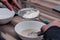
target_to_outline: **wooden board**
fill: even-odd
[[[18,23],[23,21],[19,16],[15,16],[11,21],[12,22],[2,25],[0,25],[0,30],[2,35],[4,39],[9,40],[21,40],[21,38],[16,34],[15,29],[14,29],[16,24],[18,24]]]
[[[43,0],[31,0],[32,4],[33,3],[39,4],[48,8],[53,8],[55,6],[59,6],[57,4],[51,3],[50,2],[46,2]]]
[[[31,0],[31,4],[30,5],[40,10],[40,12],[44,13],[45,14],[59,19],[60,21],[60,13],[54,11],[51,9],[55,6],[57,6],[57,5],[44,2],[44,0],[38,1],[40,0]],[[43,5],[43,3],[44,3],[44,4]],[[53,6],[52,7],[52,5],[53,5]],[[51,18],[50,17],[50,19],[51,19]],[[54,18],[54,20],[55,20],[55,19]]]
[[[47,2],[40,0],[42,1],[36,0],[31,0],[31,3],[34,3],[31,5],[33,5],[40,10],[41,13],[40,14],[41,16],[39,17],[43,20],[48,19],[49,21],[56,20],[60,20],[60,14],[52,10],[51,9],[55,6],[57,6],[55,3]],[[23,19],[18,16],[15,16],[10,23],[4,25],[0,25],[0,30],[2,34],[3,37],[7,40],[21,40],[16,33],[14,29],[15,25],[18,23],[23,21]],[[38,4],[38,5],[37,6],[37,4]]]
[[[44,1],[52,3],[59,5],[60,5],[60,0],[44,0]]]
[[[22,40],[20,38],[16,33],[14,29],[15,25],[19,23],[20,22],[25,21],[23,19],[18,16],[15,16],[10,23],[4,25],[0,25],[0,27],[1,35],[2,35],[4,39],[9,40]]]
[[[14,29],[15,26],[14,26],[10,23],[4,25],[0,25],[0,29],[2,37],[7,40],[21,40],[16,33]]]

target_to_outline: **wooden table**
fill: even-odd
[[[10,23],[4,25],[0,25],[0,30],[3,37],[4,38],[7,40],[21,40],[17,34],[16,33],[14,29],[15,25],[18,23],[23,21],[23,19],[18,16],[15,16]],[[44,16],[39,17],[43,20],[46,19],[47,19],[51,21],[52,21],[52,19],[44,17]],[[42,14],[43,14],[43,13],[42,12]],[[44,15],[45,15],[45,14],[44,13]]]
[[[23,21],[23,19],[17,16],[16,16],[12,19],[12,21],[9,23],[4,25],[0,25],[0,30],[3,37],[7,40],[21,40],[14,30],[15,31],[14,28],[16,24]],[[45,16],[40,16],[40,17],[42,20],[48,19],[50,21],[54,20],[50,18],[51,16],[48,16],[44,14],[42,12],[41,15],[45,15]],[[45,17],[46,16],[46,17]],[[47,18],[48,17],[48,18]]]
[[[32,6],[33,5],[38,9],[39,9],[41,13],[40,14],[40,18],[43,20],[48,19],[49,21],[56,20],[60,20],[60,14],[59,13],[52,10],[51,10],[55,5],[56,7],[56,4],[52,4],[52,3],[49,5],[50,4],[42,1],[39,1],[39,4],[38,1],[34,1],[32,0],[31,4],[32,2]],[[7,40],[21,40],[16,33],[14,29],[15,25],[18,23],[23,21],[23,19],[17,16],[15,16],[10,23],[4,25],[0,25],[0,30],[3,37]],[[45,4],[44,5],[44,3],[45,3]]]
[[[15,26],[18,22],[22,21],[20,19],[19,17],[15,17],[12,20],[12,21],[4,25],[0,25],[0,30],[2,35],[4,39],[6,39],[6,40],[21,40],[17,34],[16,33],[14,29]],[[18,20],[17,20],[18,19]],[[14,20],[14,21],[13,20]],[[12,22],[13,21],[13,22]]]
[[[48,2],[45,1],[47,0],[31,0],[30,2],[30,6],[31,6],[40,10],[41,14],[40,12],[40,15],[45,17],[46,18],[50,20],[50,19],[57,20],[57,19],[60,20],[60,13],[57,12],[52,9],[56,6],[59,6],[59,4]]]
[[[4,25],[0,25],[0,30],[2,35],[4,39],[9,40],[21,40],[16,33],[14,29],[15,26],[14,26],[10,23]]]
[[[19,23],[20,22],[25,21],[23,19],[18,16],[16,16],[10,21],[12,22],[8,22],[10,23],[4,25],[0,25],[0,30],[2,35],[4,39],[9,40],[22,40],[16,33],[14,29],[15,25]]]

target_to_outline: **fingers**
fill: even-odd
[[[6,5],[10,10],[13,10],[13,6],[10,4],[9,3],[7,0],[2,0],[2,3]]]
[[[18,3],[16,0],[13,0],[13,2],[16,7],[20,9],[22,8]]]
[[[11,1],[7,0],[2,0],[1,2],[5,5],[11,10],[13,10],[14,6],[14,4],[17,8],[21,9],[22,8],[18,3],[16,0],[9,0]],[[10,2],[12,3],[9,3]]]

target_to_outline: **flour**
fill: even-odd
[[[21,34],[27,37],[37,37],[37,34],[31,34],[32,32],[36,32],[38,30],[30,29],[24,29],[26,30],[22,30]]]
[[[39,15],[39,11],[27,11],[26,14],[23,15],[24,18],[34,18],[38,16]]]

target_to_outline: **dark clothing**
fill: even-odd
[[[0,40],[5,40],[1,35],[1,31],[0,34]]]
[[[50,27],[46,32],[45,30],[44,36],[44,40],[60,40],[60,28],[56,26],[52,26],[54,27]]]

